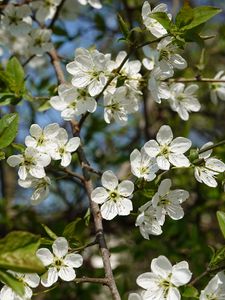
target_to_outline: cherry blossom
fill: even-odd
[[[145,1],[142,8],[142,14],[143,22],[146,27],[155,37],[159,38],[167,34],[167,31],[158,21],[151,17],[151,15],[157,12],[163,12],[167,13],[167,5],[163,3],[158,5],[152,10],[151,11],[151,7],[148,1]],[[168,16],[171,18],[171,17],[169,14]]]
[[[64,120],[68,121],[73,119],[75,117],[73,116],[78,116],[86,112],[86,111],[91,112],[91,113],[95,111],[97,107],[97,103],[95,99],[89,95],[86,89],[79,89],[67,84],[61,84],[58,88],[58,96],[55,96],[50,99],[50,103],[53,108],[57,110],[61,111],[61,116]]]
[[[218,103],[218,98],[224,101],[225,101],[225,82],[217,82],[210,84],[210,96],[213,103],[216,104]],[[225,78],[224,71],[220,71],[215,75],[214,79],[217,80],[225,80]]]
[[[198,87],[196,84],[192,84],[186,87],[183,83],[175,83],[170,86],[170,95],[169,102],[172,109],[173,110],[178,113],[181,119],[185,121],[189,120],[189,112],[196,112],[200,110],[201,106],[198,100],[195,95],[196,90],[197,91]]]
[[[108,79],[109,75],[109,70],[110,72],[109,66],[111,63],[111,55],[109,54],[104,55],[97,50],[92,50],[88,51],[87,49],[82,48],[78,48],[75,52],[75,61],[68,63],[66,67],[68,72],[73,75],[72,82],[73,86],[78,88],[82,88],[87,87],[89,92],[90,96],[95,96],[99,94],[103,89]]]
[[[34,177],[37,178],[42,178],[46,176],[44,168],[50,164],[51,160],[50,156],[49,155],[44,153],[40,153],[37,149],[31,147],[27,147],[29,148],[26,148],[23,154],[13,155],[9,157],[8,156],[7,163],[12,167],[19,166],[19,170],[18,173],[19,177],[21,180],[25,180],[29,174]]]
[[[24,287],[24,296],[22,296],[22,297],[15,293],[11,288],[6,285],[3,286],[0,292],[0,299],[5,300],[27,300],[31,299],[33,293],[31,288],[35,288],[39,285],[40,279],[38,275],[36,274],[30,273],[32,274],[24,274],[10,271],[11,274],[21,282],[23,283]]]
[[[25,137],[25,145],[28,147],[32,147],[43,153],[49,153],[49,151],[55,144],[55,139],[59,131],[60,126],[56,123],[53,123],[48,125],[43,129],[37,124],[32,124],[30,128],[30,136]]]
[[[224,300],[225,298],[225,276],[224,271],[220,271],[222,272],[217,273],[209,282],[205,288],[205,289],[201,291],[201,294],[199,300],[214,300],[212,299],[219,300]]]
[[[139,208],[140,213],[137,218],[136,221],[135,225],[138,226],[141,234],[145,239],[149,239],[149,236],[152,235],[158,235],[162,234],[161,224],[158,222],[156,214],[156,210],[154,207],[153,209],[152,202],[150,201],[148,202]]]
[[[101,209],[101,213],[103,218],[107,220],[111,220],[117,215],[124,216],[129,215],[133,208],[132,201],[128,198],[131,198],[134,189],[134,185],[131,181],[127,180],[123,180],[123,181],[119,183],[117,178],[112,171],[105,171],[102,176],[101,180],[103,187],[98,187],[94,189],[91,195],[91,200],[99,204],[102,204]]]
[[[45,177],[38,179],[30,176],[26,176],[28,177],[24,180],[19,179],[18,182],[19,185],[24,188],[31,188],[34,190],[32,195],[31,198],[31,203],[32,205],[36,205],[40,204],[43,200],[47,198],[49,194],[49,187],[51,183],[50,177],[46,176]]]
[[[163,125],[159,130],[156,136],[156,140],[151,140],[144,144],[144,148],[147,154],[152,157],[156,157],[156,160],[159,168],[163,170],[169,170],[171,164],[177,167],[189,167],[190,163],[188,159],[184,154],[191,146],[192,142],[188,139],[183,137],[178,137],[173,140],[173,134],[171,128],[167,125]]]
[[[41,276],[41,284],[46,287],[51,287],[60,277],[64,281],[72,281],[75,279],[76,275],[74,268],[79,268],[83,263],[83,257],[79,254],[73,253],[69,253],[69,246],[67,240],[63,237],[58,237],[54,242],[52,246],[53,253],[51,253],[49,249],[45,248],[41,248],[37,251],[36,255],[48,269],[46,273]]]
[[[30,16],[32,12],[28,5],[23,5],[18,7],[11,4],[8,4],[4,10],[4,14],[1,20],[2,26],[9,32],[14,36],[21,36],[25,35],[31,31],[32,20]]]
[[[29,49],[28,49],[31,55],[34,55],[41,56],[45,53],[51,50],[53,46],[50,40],[51,40],[51,30],[46,29],[42,29],[36,28],[38,29],[32,29],[32,30],[28,36],[28,41]]]
[[[68,139],[68,135],[66,130],[64,128],[60,128],[57,136],[56,139],[55,147],[51,148],[50,151],[50,152],[52,159],[57,160],[61,160],[61,166],[66,167],[70,164],[72,157],[71,153],[76,151],[80,144],[80,138],[78,137],[74,137],[70,139]]]
[[[135,293],[130,293],[132,294],[129,294],[128,300],[142,300],[143,299],[139,294]]]
[[[221,161],[218,159],[214,157],[210,157],[212,150],[209,150],[199,154],[199,163],[195,165],[194,170],[194,175],[197,181],[201,183],[205,183],[207,185],[211,187],[215,187],[217,186],[217,182],[215,178],[214,177],[225,171],[225,164]],[[200,150],[204,150],[204,148],[205,148],[212,145],[213,144],[212,142],[208,142],[201,147]]]
[[[102,4],[101,4],[100,0],[78,0],[79,3],[83,5],[87,5],[88,4],[97,9],[101,9],[102,8]]]
[[[163,225],[165,221],[165,215],[167,214],[174,220],[178,220],[182,218],[183,218],[184,214],[183,208],[181,207],[181,203],[188,199],[189,195],[190,194],[186,191],[181,189],[171,190],[170,189],[172,185],[172,183],[170,179],[164,179],[160,184],[157,193],[153,196],[152,201],[152,205],[153,207],[156,211],[156,217],[160,225]]]
[[[57,7],[60,5],[61,1],[62,0],[45,0],[39,1],[40,0],[32,2],[32,9],[33,7],[36,11],[35,17],[40,23],[44,23],[46,20],[51,19],[53,18],[56,12]]]
[[[138,178],[143,178],[147,181],[151,181],[155,179],[156,175],[156,173],[159,169],[155,158],[150,157],[146,152],[144,148],[142,148],[141,151],[137,150],[138,149],[133,150],[130,156],[131,168],[131,172]]]
[[[184,261],[178,263],[173,266],[168,259],[164,256],[160,256],[152,260],[151,265],[151,272],[144,273],[137,277],[137,284],[141,287],[146,290],[143,294],[143,299],[146,300],[158,299],[159,300],[180,300],[181,298],[178,288],[179,287],[186,284],[190,281],[192,274],[189,269],[188,262]]]

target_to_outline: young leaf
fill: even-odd
[[[207,21],[216,15],[221,12],[221,9],[215,7],[207,6],[202,6],[192,9],[193,14],[193,18],[191,22],[188,24],[182,27],[182,30],[189,30],[194,28],[201,24],[205,23]]]
[[[122,17],[118,14],[118,20],[120,28],[125,38],[127,38],[129,34],[129,30],[130,32],[128,24],[124,21]]]
[[[40,244],[40,237],[36,235],[32,234],[28,232],[18,231],[14,231],[9,233],[6,237],[0,240],[0,268],[14,271],[24,273],[42,273],[46,270],[43,265],[37,257],[36,252]]]
[[[198,291],[195,287],[191,286],[187,286],[184,288],[184,292],[182,293],[182,297],[194,299],[198,299]]]
[[[22,297],[24,295],[25,289],[24,291],[24,286],[23,282],[20,281],[16,279],[13,275],[9,273],[4,270],[0,270],[0,280],[13,290],[16,294]]]
[[[156,20],[167,30],[169,30],[171,25],[171,21],[168,16],[165,12],[156,12],[151,14],[151,18],[155,19]]]
[[[41,224],[44,229],[48,235],[51,239],[56,240],[58,237],[49,227],[44,224]]]
[[[225,239],[225,213],[221,211],[217,211],[217,218],[220,228],[221,231]]]
[[[187,4],[185,3],[183,7],[180,10],[177,15],[175,21],[175,25],[176,23],[177,28],[180,28],[191,23],[194,17],[193,9]]]
[[[8,74],[13,78],[16,83],[18,87],[18,89],[22,87],[24,83],[24,78],[25,76],[24,71],[22,66],[16,57],[12,57],[8,62],[6,66],[6,70],[7,74]]]
[[[4,148],[11,144],[17,135],[19,118],[17,113],[12,113],[10,114],[4,115],[0,120],[0,149]]]

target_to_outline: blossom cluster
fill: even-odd
[[[66,167],[70,164],[72,157],[71,153],[76,151],[80,144],[80,138],[78,137],[68,138],[67,131],[56,123],[52,123],[43,128],[36,124],[32,124],[30,128],[30,135],[25,138],[25,142],[26,148],[22,154],[12,155],[8,157],[7,162],[11,167],[19,166],[18,174],[19,178],[18,182],[21,187],[28,188],[32,187],[34,190],[31,200],[33,204],[38,204],[47,197],[49,191],[50,179],[46,174],[45,169],[51,162],[51,160],[59,160],[62,167]]]
[[[49,287],[51,286],[60,279],[67,282],[72,281],[76,278],[76,274],[74,268],[79,268],[83,263],[83,259],[81,255],[76,253],[69,253],[69,245],[67,240],[63,237],[59,237],[53,242],[52,247],[53,253],[47,248],[41,248],[37,251],[36,255],[47,269],[45,273],[40,278],[38,274],[35,273],[31,274],[27,273],[25,274],[8,271],[12,275],[21,282],[23,283],[25,292],[23,297],[17,295],[8,285],[4,285],[0,292],[0,299],[15,300],[28,300],[32,298],[33,293],[31,288],[35,288],[41,283],[45,287]]]

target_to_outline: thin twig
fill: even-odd
[[[225,80],[220,79],[204,78],[198,77],[194,77],[196,78],[179,78],[169,79],[165,81],[172,82],[179,82],[183,83],[190,82],[197,82],[202,83],[200,82],[205,83],[205,82],[212,83],[225,83]]]
[[[212,149],[213,149],[217,147],[225,144],[225,140],[223,140],[219,142],[209,146],[202,149],[198,152],[200,154]]]
[[[108,279],[106,278],[95,278],[83,277],[81,278],[75,278],[74,281],[76,283],[86,283],[86,282],[90,283],[94,283],[99,284],[108,285]]]

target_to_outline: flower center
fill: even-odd
[[[119,196],[120,195],[116,192],[118,191],[111,191],[109,195],[110,199],[114,201],[115,202],[118,200]]]
[[[169,152],[170,154],[169,147],[166,145],[164,145],[160,147],[161,151],[160,152],[163,156],[168,157]]]

